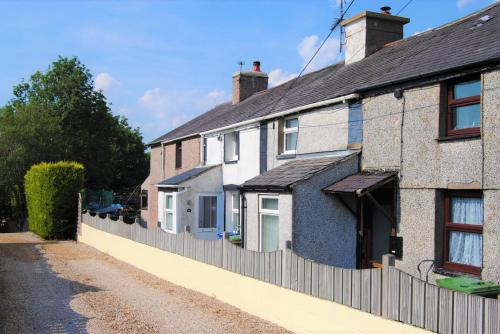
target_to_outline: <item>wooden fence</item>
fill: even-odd
[[[350,307],[439,333],[500,333],[500,301],[443,289],[400,271],[394,265],[394,256],[384,255],[384,269],[345,269],[317,263],[299,256],[290,250],[280,250],[268,253],[250,251],[232,244],[226,240],[199,240],[189,233],[173,234],[166,232],[159,228],[147,229],[137,223],[127,224],[120,220],[115,221],[108,217],[102,218],[85,213],[79,217],[79,222],[113,234],[224,269],[319,298],[346,305]]]

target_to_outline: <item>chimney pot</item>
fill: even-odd
[[[261,72],[260,65],[261,65],[260,61],[254,61],[253,64],[253,72]]]
[[[383,14],[391,15],[391,7],[387,6],[384,6],[379,9],[381,10]]]

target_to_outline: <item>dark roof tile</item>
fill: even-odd
[[[242,187],[249,189],[261,188],[278,189],[285,189],[291,187],[298,182],[306,180],[318,173],[357,153],[354,153],[349,155],[308,159],[300,159],[288,162],[282,165],[272,169],[243,183]]]

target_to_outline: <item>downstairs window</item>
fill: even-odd
[[[483,200],[480,192],[461,192],[448,192],[445,197],[444,250],[444,268],[456,271],[468,273],[476,275],[480,275],[482,266],[483,242],[482,236],[483,230]]]

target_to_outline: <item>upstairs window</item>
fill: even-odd
[[[282,153],[288,154],[292,154],[296,153],[298,133],[298,118],[294,117],[296,118],[291,118],[285,119],[284,124],[283,132],[284,140],[284,152]]]
[[[202,163],[205,164],[206,164],[207,160],[207,151],[208,147],[207,143],[207,139],[205,136],[203,139],[202,156]]]
[[[446,135],[450,137],[454,136],[473,135],[480,135],[481,111],[480,97],[481,87],[480,78],[469,78],[467,79],[462,79],[459,81],[452,81],[448,84],[447,101],[448,99],[447,114],[447,118]]]
[[[224,161],[227,162],[231,162],[238,161],[239,159],[239,150],[240,142],[239,133],[240,132],[236,131],[224,135]]]
[[[182,142],[177,142],[175,145],[175,168],[181,168],[182,166]]]
[[[480,192],[448,192],[445,198],[445,220],[444,233],[445,237],[444,260],[444,267],[451,270],[479,275],[481,274],[483,246],[482,244],[483,222],[483,201]]]
[[[147,210],[148,208],[148,191],[146,190],[142,190],[140,195],[140,199],[141,209],[143,210]]]

